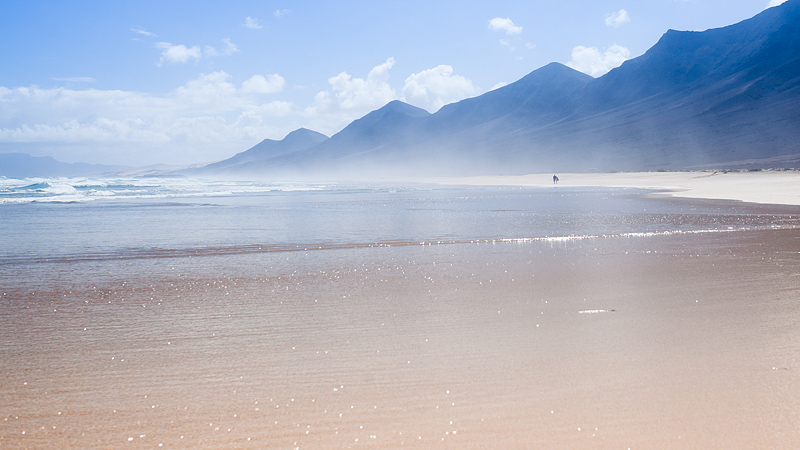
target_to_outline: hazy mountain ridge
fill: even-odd
[[[245,151],[237,154],[228,159],[199,168],[183,171],[187,174],[223,173],[234,174],[247,174],[256,173],[263,168],[264,161],[279,158],[286,155],[295,154],[316,146],[330,139],[323,134],[305,128],[301,128],[290,133],[283,139],[279,141],[267,139]]]
[[[554,62],[507,86],[444,107],[434,114],[392,115],[387,110],[407,110],[412,107],[395,101],[355,122],[319,146],[265,163],[272,174],[284,170],[296,175],[329,171],[361,170],[368,168],[403,174],[510,173],[552,171],[684,169],[702,167],[800,166],[800,60],[795,54],[800,45],[800,0],[791,0],[735,25],[699,32],[669,30],[647,53],[596,79]]]
[[[82,176],[117,172],[128,168],[122,166],[116,166],[81,163],[65,163],[48,156],[38,157],[22,153],[0,153],[0,176],[11,178],[49,177],[70,176]]]
[[[431,175],[568,171],[767,167],[800,167],[800,12],[800,0],[790,0],[739,23],[701,32],[668,30],[651,49],[597,79],[558,63],[551,63],[506,86],[443,107],[434,114],[396,100],[356,120],[330,138],[309,130],[299,129],[280,141],[266,140],[233,157],[183,174],[304,177],[327,176]]]

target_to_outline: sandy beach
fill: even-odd
[[[732,187],[746,182],[764,203],[793,203],[798,174],[788,173],[560,175],[560,186],[629,186],[686,189],[644,198],[620,194],[610,215],[591,211],[606,193],[587,203],[543,202],[540,196],[553,190],[490,190],[407,191],[407,204],[390,191],[357,193],[350,201],[341,193],[252,198],[256,208],[230,219],[243,200],[220,206],[221,198],[184,202],[66,205],[20,205],[18,214],[51,207],[61,215],[42,231],[64,241],[63,222],[71,219],[75,253],[52,256],[39,246],[0,261],[0,448],[263,448],[630,449],[797,448],[800,443],[800,305],[800,207],[670,199],[669,195],[723,196],[729,188],[737,200],[757,201]],[[287,246],[263,251],[244,233],[245,246],[174,247],[186,229],[167,226],[196,220],[192,235],[203,243],[246,229],[298,229],[309,223],[328,231],[343,227],[341,218],[372,217],[371,227],[386,215],[401,225],[395,233],[439,229],[514,232],[550,222],[563,239],[493,239],[375,245]],[[510,178],[458,179],[459,184],[553,185],[546,175]],[[664,232],[602,234],[571,238],[573,232],[599,225],[630,230],[653,225]],[[268,221],[292,204],[299,208],[275,222],[246,222],[262,209]],[[121,249],[95,247],[99,237],[120,240],[119,229],[128,230]],[[32,237],[41,216],[16,225]],[[557,208],[536,223],[537,204]],[[362,218],[347,225],[359,237]],[[331,208],[331,217],[311,214],[323,207]],[[305,224],[290,219],[303,212]],[[362,207],[376,212],[357,217]],[[127,219],[133,210],[142,224]],[[27,257],[34,249],[47,257]],[[277,198],[267,209],[262,199]]]
[[[558,186],[567,186],[580,187],[584,186],[629,187],[651,189],[662,191],[659,195],[666,195],[683,198],[729,200],[767,204],[800,205],[800,171],[757,171],[753,172],[631,172],[609,173],[580,173],[558,174],[559,179]],[[521,176],[485,176],[461,178],[428,179],[424,181],[446,184],[459,184],[481,186],[553,186],[552,174],[533,174]]]
[[[763,231],[744,234],[691,235],[551,245],[488,244],[468,246],[423,246],[295,255],[260,255],[244,258],[207,258],[203,270],[187,260],[148,263],[121,279],[90,276],[86,281],[37,291],[4,285],[0,442],[3,448],[442,448],[465,449],[506,448],[793,448],[800,440],[800,391],[798,353],[800,239],[796,231]],[[86,274],[92,264],[75,267]],[[242,269],[242,264],[268,271]]]

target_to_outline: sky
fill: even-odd
[[[783,0],[496,0],[491,2],[467,0],[339,1],[264,0],[258,1],[120,0],[108,1],[4,0],[0,4],[0,153],[17,152],[53,157],[61,161],[139,166],[155,164],[188,164],[223,160],[266,139],[278,140],[301,126],[332,136],[354,120],[397,99],[432,112],[447,104],[481,94],[514,81],[551,62],[559,62],[596,77],[643,53],[669,29],[699,31],[729,25],[751,17]]]

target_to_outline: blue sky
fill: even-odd
[[[353,120],[397,98],[432,112],[444,105],[513,82],[549,62],[560,62],[597,77],[628,59],[642,55],[668,29],[703,30],[732,24],[753,16],[779,0],[664,0],[456,1],[416,0],[379,2],[349,0],[332,2],[291,0],[206,2],[186,1],[71,1],[3,0],[0,11],[0,152],[19,151],[39,156],[49,155],[63,161],[137,165],[161,163],[182,164],[220,160],[246,149],[265,138],[280,139],[295,128],[306,127],[332,136]]]

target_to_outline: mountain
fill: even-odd
[[[735,25],[699,32],[668,30],[649,51],[596,79],[557,63],[548,64],[510,85],[443,107],[435,115],[396,100],[372,112],[316,146],[259,159],[260,173],[297,175],[379,173],[402,175],[437,175],[483,173],[520,173],[544,171],[634,170],[800,166],[800,6],[800,0],[790,0]]]
[[[313,148],[291,158],[283,159],[287,164],[299,161],[304,164],[309,161],[325,165],[342,159],[347,160],[362,158],[369,158],[371,153],[378,152],[389,143],[395,146],[405,146],[414,145],[418,132],[418,128],[430,114],[424,110],[400,101],[391,101],[387,105],[356,120],[328,140]]]
[[[325,135],[305,128],[301,128],[290,133],[280,141],[266,139],[247,150],[237,154],[228,159],[199,168],[183,171],[188,174],[253,174],[263,170],[262,163],[268,160],[303,151],[320,144],[329,138]]]
[[[480,128],[466,130],[450,142],[461,149],[463,154],[497,171],[508,171],[510,164],[495,161],[512,161],[520,171],[653,170],[661,168],[671,169],[800,166],[800,68],[796,51],[800,34],[800,2],[793,0],[735,25],[703,32],[669,31],[641,57],[627,61],[604,76],[590,81],[578,92],[570,111],[563,119],[548,120],[542,112],[524,124],[502,117]]]
[[[21,153],[0,153],[0,176],[11,178],[20,178],[66,176],[84,176],[115,172],[127,168],[123,166],[113,166],[78,163],[66,163],[60,162],[48,156],[42,157],[37,157]]]
[[[671,168],[799,165],[800,159],[798,143],[800,124],[800,61],[796,51],[800,46],[800,2],[794,0],[763,12],[755,17],[731,26],[700,32],[681,32],[670,30],[647,52],[592,82],[583,93],[584,101],[571,121],[554,126],[547,134],[529,133],[527,137],[552,146],[557,143],[559,135],[568,134],[573,148],[587,148],[591,151],[576,155],[607,168]]]
[[[558,63],[550,63],[515,82],[482,95],[442,107],[432,118],[428,127],[434,130],[454,130],[465,129],[507,116],[526,122],[531,120],[543,122],[553,122],[564,118],[579,105],[578,95],[594,78]]]
[[[354,121],[337,134],[315,146],[300,150],[285,153],[250,164],[251,168],[256,169],[260,175],[280,174],[295,177],[317,176],[315,175],[343,177],[359,175],[364,165],[374,166],[386,163],[383,149],[389,143],[395,146],[414,146],[418,128],[431,113],[400,101],[392,101],[383,107]],[[377,159],[371,155],[378,155]]]

